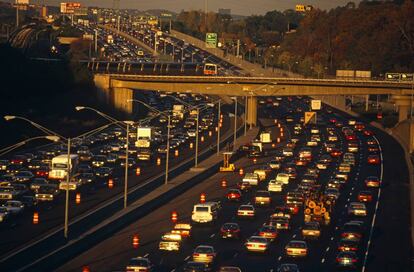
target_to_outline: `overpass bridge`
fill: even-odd
[[[339,108],[345,109],[346,97],[352,95],[371,95],[384,94],[391,95],[398,108],[400,121],[406,120],[411,104],[411,97],[414,93],[412,82],[405,82],[374,80],[323,79],[290,78],[280,77],[239,77],[205,76],[189,76],[181,71],[182,75],[156,75],[157,70],[153,68],[153,74],[128,74],[128,70],[124,69],[119,73],[98,73],[94,75],[95,84],[101,91],[103,98],[112,103],[118,108],[129,112],[133,110],[133,104],[125,101],[132,99],[135,91],[144,90],[190,93],[214,95],[224,95],[244,97],[248,100],[247,105],[247,119],[248,123],[255,125],[257,116],[257,97],[264,96],[292,96],[301,95],[317,97]],[[157,65],[161,67],[162,63]]]

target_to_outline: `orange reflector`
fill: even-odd
[[[139,176],[141,174],[141,170],[140,167],[137,167],[136,170],[136,176]]]
[[[39,217],[38,212],[34,212],[33,217],[33,224],[38,224],[39,222]]]
[[[253,163],[256,163],[257,161],[257,159],[255,158],[253,158]]]
[[[200,196],[200,203],[205,203],[206,199],[206,195],[203,193],[201,193]]]
[[[224,188],[228,187],[227,186],[227,181],[224,179],[222,179],[221,183],[221,187]]]
[[[280,143],[281,140],[278,136],[277,141],[277,143]]]
[[[89,266],[83,266],[82,268],[82,272],[90,272],[90,270]]]
[[[113,183],[113,179],[109,179],[108,182],[108,188],[112,189],[114,185]]]
[[[177,158],[179,156],[179,152],[177,148],[174,153]]]
[[[190,146],[190,149],[193,149],[193,143],[191,142],[189,146]]]
[[[211,137],[212,135],[212,131],[209,131],[208,135]]]
[[[134,248],[135,248],[135,249],[139,247],[139,238],[137,234],[134,234],[132,243]]]
[[[279,129],[281,126],[279,122],[277,126],[278,126]]]
[[[215,130],[215,132],[218,132],[218,127],[216,125]]]
[[[175,211],[173,211],[171,215],[171,220],[174,224],[175,223],[178,221],[178,213]]]
[[[272,148],[274,148],[276,146],[275,143],[272,143]]]
[[[239,174],[241,177],[244,173],[244,172],[243,168],[240,168],[239,170]]]
[[[156,160],[157,165],[161,165],[161,159],[159,158],[157,158],[157,162]]]
[[[204,136],[201,136],[201,140],[200,138],[201,142],[204,142]]]
[[[76,197],[75,200],[76,204],[80,204],[81,200],[81,194],[80,193],[76,193]]]

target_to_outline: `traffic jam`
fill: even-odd
[[[40,236],[50,229],[63,224],[63,210],[66,188],[69,192],[70,217],[74,217],[98,206],[104,201],[122,193],[124,189],[124,179],[126,164],[126,127],[104,125],[101,129],[94,130],[85,137],[72,139],[69,158],[70,166],[70,180],[66,181],[68,156],[68,146],[63,143],[55,143],[29,149],[19,149],[0,158],[0,231],[4,246],[1,252],[6,253],[14,248]],[[144,100],[159,112],[150,110],[144,121],[135,123],[129,130],[128,165],[131,188],[157,175],[165,170],[167,147],[167,114],[171,114],[169,150],[171,167],[178,165],[194,154],[195,144],[197,112],[181,103],[191,104],[199,108],[199,148],[200,152],[215,142],[214,123],[217,124],[217,105],[211,102],[213,98],[199,95],[175,94],[166,94],[155,92],[149,92]],[[221,119],[222,130],[227,129],[228,120],[226,116]],[[166,111],[166,115],[158,113]]]
[[[230,164],[224,158],[224,165],[219,172],[206,180],[204,187],[194,187],[187,193],[168,205],[170,229],[155,237],[148,237],[149,229],[133,236],[137,239],[130,252],[135,255],[123,268],[129,271],[361,271],[365,265],[380,194],[382,179],[382,163],[381,146],[374,133],[368,126],[325,105],[304,125],[306,112],[310,112],[311,99],[303,97],[259,98],[259,118],[273,124],[262,127],[256,140],[242,146],[237,152],[242,158]],[[150,230],[153,235],[161,230]]]

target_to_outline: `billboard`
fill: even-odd
[[[321,100],[311,100],[311,109],[314,110],[320,110],[321,108]]]
[[[60,5],[60,12],[64,14],[74,14],[76,9],[79,9],[81,6],[82,5],[78,2],[66,2],[68,3],[62,2]]]
[[[216,48],[217,44],[217,33],[206,33],[206,38],[205,40],[206,48]]]
[[[16,0],[15,3],[15,4],[20,5],[29,5],[29,0]]]

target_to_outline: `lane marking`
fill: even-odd
[[[149,256],[149,253],[148,253],[143,256],[146,258]]]
[[[367,260],[369,252],[371,242],[373,233],[373,229],[375,224],[377,211],[378,211],[379,202],[381,194],[381,187],[383,180],[383,174],[384,170],[383,161],[383,155],[381,146],[376,136],[373,136],[377,143],[379,148],[380,154],[381,163],[380,172],[380,184],[377,196],[377,202],[376,202],[374,214],[372,220],[370,232],[366,250],[365,254],[362,268],[361,272],[365,272]]]
[[[279,256],[278,259],[279,262],[282,258],[282,256]]]
[[[210,234],[210,238],[213,238],[215,236],[214,232],[211,236]]]
[[[324,263],[325,262],[325,258],[324,257],[321,261],[321,263]]]
[[[329,245],[326,249],[326,251],[327,253],[330,249]]]
[[[187,256],[184,260],[187,261],[189,259],[190,259],[191,256]]]

